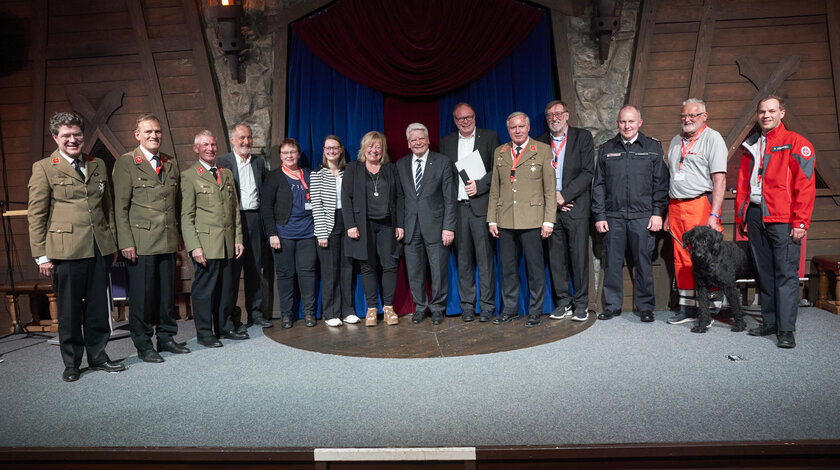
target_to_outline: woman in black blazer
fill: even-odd
[[[264,227],[274,254],[278,294],[278,304],[281,314],[283,328],[292,328],[292,311],[294,304],[294,283],[296,274],[301,298],[301,307],[304,317],[305,325],[309,327],[315,326],[316,245],[310,198],[310,179],[309,172],[299,167],[300,147],[295,139],[286,138],[280,144],[281,168],[271,171],[267,177],[261,189],[261,205],[260,209]]]
[[[367,307],[365,326],[377,326],[377,269],[381,264],[382,276],[380,283],[385,324],[392,325],[398,324],[398,318],[393,308],[397,279],[397,271],[401,247],[397,241],[403,238],[403,219],[401,211],[403,194],[399,183],[395,165],[388,161],[385,135],[372,130],[363,137],[358,155],[357,161],[349,163],[346,167],[342,189],[342,214],[347,232],[344,242],[346,256],[359,260],[361,265],[362,284],[365,292]]]
[[[316,239],[318,244],[316,249],[320,265],[321,281],[321,307],[322,317],[328,326],[338,327],[345,323],[355,324],[361,320],[355,315],[353,303],[353,260],[342,253],[343,249],[344,225],[340,195],[342,191],[345,164],[344,149],[340,138],[334,135],[329,135],[324,139],[322,165],[311,173],[311,198]]]

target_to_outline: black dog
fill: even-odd
[[[739,242],[723,241],[723,234],[707,226],[697,226],[683,234],[683,245],[690,253],[695,284],[695,292],[698,308],[698,322],[690,331],[697,333],[705,333],[711,321],[709,309],[710,288],[716,287],[722,290],[733,310],[734,324],[730,331],[739,332],[746,328],[739,292],[736,286],[736,279],[756,278],[756,271],[748,242],[744,241]]]

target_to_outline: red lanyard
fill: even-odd
[[[555,141],[552,137],[551,143],[554,155],[554,158],[552,163],[554,168],[556,169],[558,165],[559,161],[560,152],[562,151],[565,146],[568,133],[568,130],[563,136],[563,137],[558,147],[555,145]]]
[[[511,183],[513,183],[515,177],[516,167],[524,149],[524,147],[520,150],[519,154],[515,154],[513,145],[511,148],[511,152],[513,161],[512,162],[512,166],[510,175]]]
[[[679,170],[681,171],[685,157],[696,142],[705,130],[706,128],[705,123],[700,130],[694,137],[689,140],[689,144],[687,148],[685,144],[685,139],[681,139],[681,155],[679,165]]]
[[[299,167],[298,171],[299,175],[298,176],[300,181],[306,192],[305,196],[307,201],[311,200],[310,199],[309,187],[305,181],[304,176],[301,169]],[[290,176],[295,176],[293,172],[283,165],[283,171]]]

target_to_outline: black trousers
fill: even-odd
[[[489,233],[485,217],[478,217],[474,215],[468,203],[458,202],[458,222],[455,240],[455,250],[459,275],[458,284],[461,308],[465,312],[471,312],[475,310],[476,296],[476,283],[473,269],[477,267],[479,280],[480,304],[481,313],[492,315],[495,309],[495,272],[493,263],[495,243]]]
[[[607,218],[609,231],[604,234],[603,242],[604,256],[606,263],[604,282],[605,311],[618,312],[622,311],[623,297],[623,268],[626,250],[629,245],[634,263],[634,286],[635,306],[640,312],[653,311],[655,307],[654,284],[652,269],[652,258],[655,245],[655,237],[647,228],[649,218],[629,219],[617,219]]]
[[[207,259],[205,267],[194,261],[195,273],[191,295],[197,339],[202,340],[207,340],[230,333],[235,327],[230,316],[232,300],[231,294],[232,290],[230,286],[234,282],[232,272],[232,259],[224,258],[222,259]]]
[[[361,278],[368,308],[376,308],[378,302],[377,273],[381,266],[381,294],[383,306],[393,306],[397,280],[397,271],[399,264],[399,259],[393,257],[394,244],[398,242],[395,237],[395,230],[389,218],[384,220],[368,220],[367,232],[368,236],[367,245],[368,259],[360,261]]]
[[[758,286],[760,294],[761,310],[764,324],[769,326],[776,325],[778,331],[794,331],[798,312],[799,292],[798,270],[799,266],[801,245],[790,237],[791,223],[764,223],[759,205],[749,204],[746,217],[748,239],[758,272]]]
[[[353,300],[354,296],[353,287],[353,259],[342,256],[342,241],[344,233],[344,225],[340,210],[336,210],[334,226],[328,238],[328,245],[325,249],[319,246],[316,248],[320,266],[321,288],[321,310],[323,319],[342,318],[355,313]]]
[[[499,243],[500,261],[502,273],[502,291],[505,313],[511,313],[518,312],[518,304],[520,280],[518,272],[520,252],[524,253],[530,299],[528,315],[532,316],[541,316],[545,295],[545,268],[543,247],[540,228],[520,230],[499,228]]]
[[[177,332],[177,325],[174,313],[174,278],[176,259],[175,253],[150,255],[139,255],[135,263],[126,262],[128,278],[129,303],[130,307],[129,320],[129,327],[131,339],[138,351],[152,349],[152,338],[156,331],[159,342],[165,342],[172,341]]]
[[[558,210],[554,229],[551,236],[547,241],[550,271],[553,291],[553,299],[556,306],[565,307],[574,306],[577,312],[585,312],[588,307],[589,265],[589,218],[575,219]],[[570,273],[574,294],[573,298],[569,288]]]
[[[55,268],[54,281],[56,288],[59,326],[58,326],[60,353],[65,367],[80,367],[83,355],[87,351],[88,365],[96,365],[109,361],[105,348],[110,337],[110,327],[109,323],[110,307],[107,295],[107,262],[94,242],[94,257],[75,260],[52,260]]]
[[[416,312],[426,312],[430,311],[434,314],[445,314],[448,295],[448,264],[450,251],[448,246],[443,245],[440,234],[433,240],[425,240],[420,232],[421,227],[417,226],[412,238],[405,246],[405,262],[407,274]],[[428,298],[426,290],[426,277],[427,265],[430,274],[432,298]]]
[[[304,316],[315,316],[315,302],[316,266],[317,260],[316,247],[317,243],[315,237],[303,239],[280,239],[282,249],[274,251],[276,280],[278,292],[278,307],[282,316],[293,316],[295,285],[295,276],[297,276],[297,285],[300,292],[301,309]]]
[[[239,259],[233,258],[233,287],[231,308],[235,307],[238,299],[239,289],[239,280],[244,270],[244,282],[245,304],[249,322],[263,318],[262,307],[262,284],[261,253],[263,241],[262,232],[262,221],[258,210],[251,211],[240,211],[243,237],[244,252]],[[233,323],[237,328],[241,322],[240,318],[234,316]]]

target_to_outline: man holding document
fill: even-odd
[[[477,264],[480,283],[480,322],[491,321],[495,306],[494,302],[495,292],[493,260],[493,247],[495,243],[489,235],[486,222],[489,191],[492,173],[492,156],[494,149],[500,145],[499,136],[491,130],[476,128],[475,112],[468,103],[459,103],[454,107],[453,118],[458,131],[444,136],[439,143],[440,152],[453,160],[457,172],[458,190],[458,204],[455,246],[459,275],[459,293],[462,310],[462,321],[469,322],[475,320],[476,285],[473,270]]]

